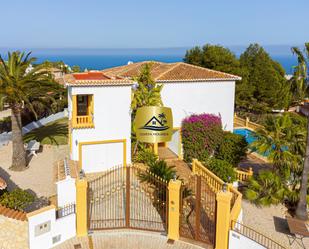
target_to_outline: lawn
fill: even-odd
[[[68,118],[64,118],[48,124],[42,127],[36,129],[32,131],[24,136],[24,142],[26,143],[30,141],[31,140],[36,140],[40,142],[42,144],[59,145],[63,145],[68,144]]]

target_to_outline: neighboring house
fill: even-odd
[[[72,160],[78,160],[85,173],[103,171],[116,165],[131,163],[131,119],[130,115],[131,87],[134,83],[133,78],[139,75],[143,66],[147,63],[151,63],[151,73],[156,82],[164,85],[161,94],[164,105],[172,109],[174,125],[174,133],[172,139],[167,146],[178,156],[182,155],[181,146],[180,129],[183,118],[194,113],[212,113],[221,116],[224,129],[232,131],[233,126],[235,83],[240,77],[183,63],[140,62],[103,70],[72,74],[64,76],[65,82],[68,87],[69,103],[71,157]]]

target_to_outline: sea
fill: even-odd
[[[32,56],[37,57],[37,64],[47,60],[52,62],[61,61],[70,66],[76,65],[80,66],[81,70],[101,70],[107,68],[124,65],[130,62],[136,62],[148,60],[149,61],[178,62],[183,61],[186,52],[189,47],[183,47],[179,48],[166,48],[144,49],[73,49],[69,48],[59,49],[23,49],[23,51],[32,51]],[[297,65],[297,59],[290,51],[291,46],[270,46],[265,48],[272,58],[280,63],[286,71],[286,74],[293,74],[293,66]],[[239,46],[231,47],[230,48],[238,57],[245,49],[245,47]],[[8,51],[19,49],[17,48],[0,48],[0,54],[5,58]]]

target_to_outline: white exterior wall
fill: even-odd
[[[130,139],[131,133],[131,116],[130,112],[131,96],[131,86],[91,86],[87,87],[69,87],[69,102],[69,115],[72,116],[72,95],[85,94],[93,94],[94,112],[94,124],[95,128],[87,129],[73,129],[72,134],[72,148],[71,159],[75,160],[79,160],[78,143],[83,142],[88,142],[108,140],[126,139],[127,163],[131,163],[131,143]],[[90,150],[85,147],[91,148],[91,154],[83,154],[83,166],[82,166],[86,173],[89,172],[101,171],[123,163],[123,151],[122,144],[107,144],[103,145],[86,145],[82,146],[82,149],[89,152]]]
[[[177,155],[179,154],[179,148],[180,144],[179,146],[180,141],[179,136],[180,136],[179,131],[178,129],[177,131],[173,131],[173,133],[171,141],[168,142],[168,148]]]
[[[28,217],[29,233],[29,249],[40,249],[44,248],[48,249],[54,247],[54,246],[63,242],[68,239],[73,238],[76,234],[76,214],[71,214],[65,217],[59,218],[61,219],[56,219],[55,207],[51,209],[47,210],[32,216]],[[50,229],[46,232],[40,235],[35,235],[35,228],[41,224],[47,223],[46,222],[50,223]],[[60,241],[53,244],[53,237],[58,236],[60,235]]]
[[[222,118],[222,123],[224,130],[233,131],[234,102],[235,88],[235,81],[216,81],[214,82],[190,82],[168,83],[164,83],[164,85],[161,94],[164,106],[172,108],[174,127],[180,127],[183,119],[187,116],[194,114],[208,113],[217,115],[220,114]]]
[[[67,178],[61,181],[56,182],[57,192],[57,201],[58,207],[63,207],[70,204],[75,204],[76,202],[76,192],[75,179],[71,178],[72,177],[67,177]]]
[[[229,249],[265,249],[267,248],[250,239],[237,232],[230,230],[229,235]]]

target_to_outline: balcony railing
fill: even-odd
[[[79,116],[73,117],[73,128],[93,128],[94,126],[93,120],[93,116],[91,115],[86,115],[84,116]]]
[[[68,205],[67,205],[63,207],[57,209],[56,212],[56,218],[58,219],[75,213],[76,207],[75,209],[75,204],[70,204]]]
[[[253,175],[253,171],[251,167],[250,166],[249,170],[240,168],[236,169],[235,168],[236,174],[236,176],[238,181],[244,183],[248,181],[250,177],[254,176]]]

